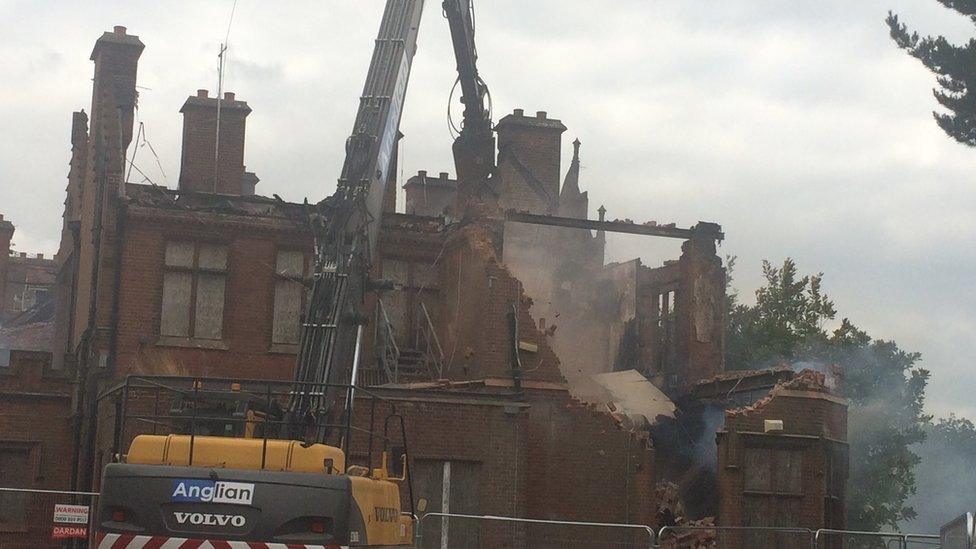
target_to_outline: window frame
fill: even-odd
[[[299,327],[298,339],[294,342],[275,341],[276,329],[276,310],[279,282],[287,281],[302,286],[299,303],[298,320],[301,324],[308,300],[308,290],[304,285],[304,280],[310,275],[312,258],[307,249],[286,245],[275,247],[272,264],[270,287],[271,315],[268,337],[270,352],[275,353],[297,354],[301,339],[301,331]],[[289,252],[300,253],[302,257],[303,270],[300,276],[292,276],[279,273],[278,268],[278,261],[280,254]]]
[[[157,333],[161,341],[188,341],[214,344],[218,345],[226,339],[227,291],[231,260],[231,247],[228,242],[211,239],[196,239],[180,237],[165,238],[163,249],[161,293],[158,317],[160,322]],[[200,276],[209,274],[223,277],[224,292],[221,308],[221,314],[219,330],[220,338],[205,337],[198,335],[197,316]],[[187,305],[187,335],[164,334],[164,308],[166,276],[170,273],[184,273],[190,275],[190,290]],[[167,261],[167,252],[171,244],[189,244],[193,250],[190,266],[170,265]],[[224,268],[200,267],[201,249],[206,246],[224,248]]]

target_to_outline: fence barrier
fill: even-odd
[[[0,549],[60,548],[77,546],[88,539],[92,532],[95,506],[97,502],[98,492],[69,491],[0,487]]]
[[[815,533],[811,529],[799,527],[730,526],[677,526],[664,526],[657,533],[658,547],[684,547],[676,537],[685,532],[714,532],[715,546],[724,548],[747,549],[789,547],[801,547],[812,542]]]
[[[648,525],[521,518],[487,515],[477,515],[431,512],[421,516],[417,522],[417,530],[416,535],[418,548],[489,547],[558,547],[562,548],[615,546],[620,547],[641,547],[651,549],[655,547],[656,536],[654,530]],[[488,544],[479,544],[477,540],[463,538],[463,545],[451,544],[452,538],[450,522],[453,519],[476,521],[508,523],[523,526],[508,533],[488,532],[493,538]],[[647,541],[633,542],[629,535],[616,537],[612,539],[602,538],[594,530],[611,530],[624,531],[628,534],[635,533],[642,537]],[[441,519],[438,535],[432,536],[427,534],[423,527],[424,522],[431,517]],[[556,533],[549,529],[533,532],[525,531],[524,527],[533,525],[557,527],[562,534]],[[576,538],[566,538],[557,536],[574,535],[566,530],[581,529]]]
[[[665,526],[656,532],[648,525],[507,517],[503,516],[432,512],[413,518],[415,546],[419,549],[483,546],[519,548],[524,547],[638,547],[646,549],[680,547],[680,534],[690,532],[713,532],[717,546],[723,548],[796,547],[857,549],[866,548],[905,549],[940,547],[940,537],[936,535],[895,532],[870,532],[850,530],[736,526]],[[59,548],[77,546],[92,536],[98,492],[90,492],[0,487],[0,549]],[[450,525],[451,520],[509,524],[512,529],[491,531]],[[428,530],[423,525],[438,518],[442,519]],[[600,535],[601,531],[617,531],[614,535]],[[534,531],[526,529],[533,526],[540,527]],[[635,533],[642,540],[634,540]]]
[[[822,540],[826,540],[832,537],[840,539],[842,546],[846,549],[854,549],[879,547],[879,542],[886,548],[891,548],[893,543],[898,543],[894,547],[901,549],[908,549],[913,546],[924,547],[940,547],[940,536],[936,535],[903,533],[897,532],[872,532],[830,529],[819,529],[814,533],[813,542],[813,549],[819,549]]]

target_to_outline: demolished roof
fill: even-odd
[[[608,404],[616,413],[625,415],[638,423],[655,424],[661,416],[674,419],[675,405],[665,394],[646,378],[634,369],[587,376],[574,381],[572,389],[573,394],[582,400],[594,404]]]

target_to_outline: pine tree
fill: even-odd
[[[961,46],[952,44],[943,36],[934,37],[930,36],[920,37],[917,32],[908,30],[906,25],[900,22],[898,16],[889,11],[886,20],[891,36],[898,46],[921,61],[923,65],[936,74],[939,87],[933,90],[938,103],[947,109],[947,113],[932,112],[936,122],[950,137],[969,146],[976,146],[976,37]],[[976,0],[936,0],[941,4],[967,17],[976,25]]]

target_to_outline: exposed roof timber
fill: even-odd
[[[566,227],[602,231],[681,239],[704,238],[720,241],[724,239],[724,235],[719,224],[700,221],[694,226],[690,228],[680,228],[665,226],[641,224],[619,221],[603,221],[562,217],[558,216],[544,215],[508,210],[505,215],[506,221],[542,225]]]

